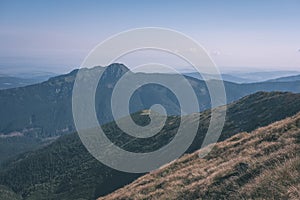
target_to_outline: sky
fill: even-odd
[[[13,68],[27,70],[31,69],[61,73],[66,72],[79,67],[89,52],[98,44],[109,37],[120,32],[135,28],[148,27],[160,27],[172,29],[183,33],[194,39],[206,49],[221,71],[236,69],[241,71],[246,70],[300,70],[300,0],[254,0],[250,1],[194,0],[187,1],[165,0],[122,0],[92,1],[76,0],[71,1],[63,0],[29,0],[25,1],[7,0],[0,0],[0,67],[8,70]],[[119,61],[131,66],[144,62],[160,60],[164,56],[151,52],[144,52]],[[184,63],[173,61],[172,65],[183,70],[187,67]]]

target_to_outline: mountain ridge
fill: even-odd
[[[266,82],[288,82],[299,81],[300,79],[300,73],[299,75],[289,76],[282,77],[274,79],[267,80]]]
[[[300,172],[300,149],[299,145],[300,139],[300,112],[292,117],[287,118],[269,125],[265,127],[259,128],[249,133],[246,132],[240,133],[222,142],[217,143],[206,157],[202,158],[198,157],[210,148],[204,148],[192,154],[188,154],[164,166],[157,170],[139,178],[132,183],[104,197],[97,198],[98,200],[123,199],[130,199],[134,200],[143,199],[247,199],[300,199],[299,186],[300,182],[299,178]]]
[[[74,199],[78,198],[91,199],[105,195],[133,181],[143,174],[133,174],[116,171],[100,163],[91,156],[86,150],[82,144],[77,134],[70,134],[61,137],[49,145],[39,150],[23,154],[5,164],[0,171],[0,184],[5,185],[20,195],[26,200],[43,199]],[[224,129],[221,137],[221,141],[241,131],[251,131],[257,128],[292,115],[295,112],[300,112],[300,94],[274,92],[270,93],[260,92],[244,98],[228,106],[228,111]],[[121,133],[114,122],[103,126],[106,134],[116,145],[121,146],[126,150],[139,152],[142,150],[143,152],[158,148],[170,140],[177,130],[179,119],[175,118],[170,118],[170,124],[164,128],[162,132],[155,137],[145,141],[138,141],[131,142],[131,138]],[[193,152],[201,147],[201,142],[210,118],[210,111],[205,111],[199,115],[202,126],[199,128],[197,136],[187,152]],[[259,123],[255,122],[255,116],[260,115],[262,107],[266,107],[262,112],[266,115],[259,116],[265,119]],[[284,111],[278,102],[286,104]],[[186,120],[187,124],[193,122],[193,120]],[[137,116],[142,121],[144,119]]]
[[[73,121],[72,106],[72,94],[74,81],[79,69],[75,69],[70,73],[51,78],[47,81],[34,85],[4,90],[0,90],[0,103],[1,107],[0,118],[0,143],[5,144],[9,140],[7,144],[11,144],[15,141],[19,148],[14,148],[9,145],[1,145],[0,163],[9,158],[15,155],[38,148],[44,145],[44,140],[54,140],[59,136],[71,133],[75,131],[75,126]],[[131,76],[143,79],[146,78],[160,78],[178,82],[178,75],[162,74],[133,73],[124,65],[119,63],[115,63],[105,67],[98,66],[90,69],[86,68],[81,69],[88,77],[98,73],[98,70],[105,70],[97,89],[95,103],[96,101],[96,111],[99,123],[104,124],[114,120],[111,111],[111,103],[110,99],[115,85],[123,74],[127,73]],[[175,95],[167,88],[153,84],[143,86],[137,90],[131,98],[129,108],[131,113],[137,112],[141,110],[149,109],[154,104],[160,104],[164,106],[169,115],[180,115],[181,109],[178,101]],[[249,84],[238,84],[224,81],[224,84],[227,96],[227,102],[230,103],[250,94],[260,91],[288,91],[298,93],[300,92],[300,81],[296,82],[283,83],[279,82],[271,83],[272,82]],[[200,109],[193,112],[200,112],[209,109],[211,106],[210,96],[205,82],[189,77],[185,77],[193,88],[198,99]],[[217,83],[217,80],[210,80],[211,85]]]
[[[51,137],[61,135],[67,132],[73,132],[75,129],[72,117],[71,101],[73,85],[78,70],[74,70],[68,74],[51,78],[43,83],[0,91],[0,104],[4,105],[0,114],[0,134],[8,134],[15,131],[22,132],[26,129],[34,128],[32,133],[27,133],[25,130],[26,134],[36,135],[40,138]],[[99,120],[105,123],[113,120],[108,111],[109,99],[113,89],[109,85],[113,85],[121,78],[119,77],[130,70],[123,64],[114,63],[107,67],[95,67],[91,69],[82,69],[93,75],[93,70],[106,70],[103,75],[103,81],[101,85],[102,94],[97,95],[99,100],[98,111],[103,110],[102,116],[106,116]],[[300,81],[291,83],[265,83],[243,84],[237,84],[228,82],[224,82],[228,98],[227,101],[229,103],[242,97],[260,91],[279,91],[300,92]],[[140,110],[149,108],[150,104],[153,103],[150,97],[154,98],[153,93],[157,92],[156,96],[172,105],[170,109],[177,114],[179,109],[174,97],[170,98],[171,93],[167,91],[163,88],[161,89],[156,86],[145,87],[135,94],[134,99],[135,104],[132,109],[132,113]],[[193,87],[199,100],[200,110],[195,112],[203,111],[211,107],[207,89],[205,82],[192,78],[186,77]],[[134,76],[150,76],[152,75],[139,73]],[[173,76],[160,74],[159,76],[163,76],[167,79]]]

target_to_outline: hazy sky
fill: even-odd
[[[193,1],[157,0],[146,1],[138,0],[134,1],[126,0],[89,1],[65,0],[38,1],[28,0],[24,1],[0,0],[0,67],[19,67],[39,69],[48,71],[65,72],[80,65],[87,53],[97,44],[113,34],[129,29],[141,27],[163,27],[177,30],[195,39],[207,49],[221,70],[235,68],[242,70],[247,68],[260,69],[289,69],[300,70],[300,0],[281,0],[221,1],[209,0],[205,1],[197,0]],[[134,63],[137,56],[130,60]],[[144,61],[141,55],[140,60]]]

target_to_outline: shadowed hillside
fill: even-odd
[[[59,136],[70,133],[75,131],[72,112],[72,93],[74,81],[78,70],[75,70],[67,74],[51,78],[47,81],[37,84],[23,87],[4,90],[0,90],[0,103],[1,107],[0,118],[0,144],[6,144],[0,147],[0,163],[7,159],[19,154],[25,152],[39,148],[49,141],[55,140]],[[171,74],[157,74],[135,73],[131,72],[127,67],[121,64],[116,63],[105,67],[95,67],[91,69],[83,69],[84,73],[86,77],[95,76],[96,72],[105,70],[97,89],[95,101],[96,103],[96,110],[99,122],[103,124],[113,121],[111,110],[111,96],[115,85],[122,76],[128,72],[131,77],[140,78],[144,80],[147,78],[167,80],[176,83],[180,83],[177,75]],[[153,104],[159,104],[163,105],[169,115],[180,115],[180,108],[179,103],[175,95],[168,88],[155,84],[149,84],[139,88],[133,95],[130,101],[129,109],[131,113],[150,108]],[[300,93],[300,82],[270,82],[247,84],[238,84],[224,81],[224,85],[226,90],[227,102],[230,103],[250,94],[260,91],[286,91]],[[199,109],[192,112],[200,112],[211,108],[211,103],[209,94],[205,82],[191,77],[186,77],[193,88],[198,99],[199,105]],[[210,84],[215,84],[217,80],[210,80]],[[18,144],[17,148],[14,147]]]
[[[25,199],[35,200],[36,199],[74,199],[78,198],[91,199],[107,194],[133,181],[143,174],[133,174],[116,171],[102,164],[93,158],[86,150],[76,134],[72,134],[63,136],[51,144],[37,151],[24,154],[6,163],[0,171],[0,183],[10,188]],[[300,111],[300,94],[284,93],[275,92],[271,93],[260,92],[244,98],[238,101],[228,105],[227,117],[221,140],[225,139],[241,131],[251,131],[259,127],[267,125],[275,121],[291,116]],[[152,138],[141,140],[135,140],[119,130],[115,123],[110,123],[102,126],[108,138],[118,145],[127,150],[137,152],[144,152],[151,151],[160,147],[168,143],[176,133],[180,118],[176,117],[169,117],[165,126],[161,132]],[[210,117],[210,111],[206,111],[200,114],[200,126],[194,142],[188,152],[192,152],[199,149],[202,143],[202,139],[206,131]],[[137,112],[131,117],[139,124],[147,123],[148,117]],[[193,119],[195,114],[184,117],[187,127],[190,123],[194,123]]]
[[[199,158],[199,154],[205,152],[207,148],[205,148],[192,154],[188,154],[156,171],[141,177],[129,185],[109,195],[98,200],[123,199],[296,199],[300,198],[300,118],[300,113],[294,116],[272,124],[249,133],[244,132],[236,135],[224,141],[217,144],[207,156],[203,158]]]
[[[42,83],[24,87],[5,90],[0,90],[0,103],[1,107],[0,118],[0,135],[8,135],[17,132],[21,135],[42,138],[57,136],[75,131],[73,120],[71,105],[73,84],[78,70],[75,70],[68,74],[54,77]],[[83,69],[86,79],[91,76],[95,76],[96,72],[101,71],[105,71],[99,83],[96,94],[96,108],[98,117],[101,124],[107,123],[115,120],[112,116],[110,107],[111,101],[111,96],[114,86],[123,75],[128,72],[133,77],[138,77],[142,79],[146,77],[154,79],[160,77],[161,79],[178,82],[178,75],[170,74],[156,74],[134,73],[122,64],[115,63],[105,67],[95,67],[91,69]],[[131,113],[137,112],[144,109],[147,109],[155,103],[164,105],[168,113],[172,115],[179,114],[179,105],[175,95],[171,91],[164,87],[154,84],[149,84],[138,89],[132,97],[130,107]],[[260,91],[270,92],[271,91],[286,91],[300,93],[300,86],[299,82],[271,82],[247,84],[237,84],[229,82],[223,82],[226,90],[227,102],[230,103],[250,94]],[[210,101],[210,97],[205,82],[191,77],[186,77],[193,88],[198,99],[200,110],[192,112],[200,112],[211,108]],[[210,80],[211,84],[215,84],[216,80]]]
[[[15,193],[10,189],[4,186],[0,185],[0,200],[21,200],[21,196],[20,196]]]

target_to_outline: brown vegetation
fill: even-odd
[[[300,199],[300,112],[297,115],[256,130],[250,133],[243,132],[215,145],[211,152],[205,158],[199,158],[199,154],[204,153],[207,149],[202,149],[192,154],[188,154],[173,162],[165,166],[138,179],[132,183],[118,190],[111,194],[98,199],[197,199]]]

